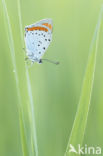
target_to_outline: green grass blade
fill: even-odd
[[[34,147],[33,152],[35,149],[35,155],[38,156],[38,150],[37,139],[36,130],[35,117],[34,108],[34,104],[32,94],[31,86],[29,74],[27,69],[26,71],[27,80],[28,92],[30,101],[31,115],[31,126],[32,130],[31,128],[32,134],[33,139],[32,137],[32,139],[33,149]]]
[[[20,118],[19,116],[20,129],[21,136],[22,146],[22,150],[23,156],[28,156],[28,152],[29,154],[27,146],[26,137],[24,125],[23,116],[22,118],[22,113],[19,113]]]
[[[9,44],[9,47],[10,49],[13,67],[14,75],[16,83],[17,94],[18,98],[18,107],[19,115],[20,127],[22,142],[23,152],[23,156],[28,156],[27,143],[26,144],[25,130],[23,114],[22,102],[20,92],[19,84],[19,80],[17,71],[16,62],[15,55],[15,51],[13,39],[12,30],[9,17],[6,5],[5,0],[2,0],[3,10],[5,23],[6,25],[5,29],[6,27],[9,28],[5,31],[7,31],[7,35]]]
[[[101,23],[101,19],[103,8],[103,6],[100,12],[100,15],[96,28],[92,41],[90,49],[90,52],[86,69],[86,73],[85,74],[82,88],[81,95],[77,111],[73,126],[69,140],[66,151],[65,156],[70,156],[81,155],[78,152],[78,150],[76,154],[73,152],[69,152],[70,147],[70,143],[77,151],[77,146],[78,144],[82,145],[83,140],[86,126],[90,105],[92,90],[93,86],[94,78],[96,63],[97,51],[98,47],[99,35]]]
[[[29,100],[30,104],[29,102],[30,106],[29,104],[30,108],[30,112],[31,116],[30,122],[31,120],[31,126],[32,140],[31,139],[33,147],[33,151],[32,152],[36,151],[35,152],[35,155],[38,156],[38,149],[37,140],[36,129],[35,118],[34,103],[33,99],[31,86],[29,74],[28,68],[26,67],[26,63],[25,66],[26,74],[27,84],[28,92]],[[24,48],[24,42],[23,31],[22,20],[21,13],[21,9],[20,0],[16,1],[18,2],[18,13],[19,19],[20,29],[21,41]]]

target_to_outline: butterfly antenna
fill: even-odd
[[[43,59],[41,60],[45,61],[58,65],[59,63],[60,62],[56,62],[48,59]]]

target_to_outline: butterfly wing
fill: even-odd
[[[51,19],[46,19],[42,20],[36,23],[25,27],[25,41],[27,53],[28,58],[32,60],[33,62],[33,60],[39,62],[39,61],[47,49],[50,44],[50,43],[52,40],[52,30],[53,26],[52,21]]]

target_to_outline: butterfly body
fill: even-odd
[[[34,63],[35,62],[41,63],[42,61],[41,59],[47,49],[50,44],[50,43],[52,40],[52,30],[53,26],[52,21],[51,19],[46,19],[42,20],[36,23],[25,27],[25,40],[26,50],[26,54],[29,60],[30,60]]]

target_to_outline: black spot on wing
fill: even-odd
[[[43,42],[39,41],[40,44],[43,44],[41,43]]]

